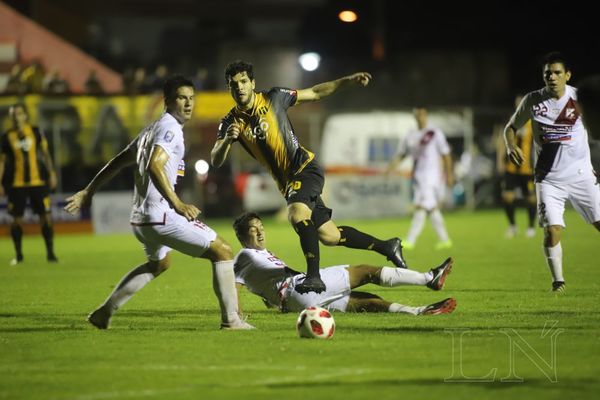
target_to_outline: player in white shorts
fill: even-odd
[[[238,311],[238,302],[233,269],[233,254],[230,245],[205,224],[197,220],[200,210],[193,205],[182,202],[174,191],[177,178],[185,169],[183,158],[185,150],[182,126],[191,118],[194,105],[194,90],[192,82],[180,76],[174,76],[166,81],[163,88],[166,111],[159,119],[146,127],[133,142],[108,163],[92,180],[86,188],[69,198],[65,210],[71,213],[76,213],[90,202],[95,192],[125,167],[135,165],[135,178],[134,201],[131,217],[131,222],[135,236],[142,244],[148,261],[130,271],[120,282],[103,304],[88,316],[88,321],[99,329],[107,329],[113,314],[138,291],[170,266],[169,251],[174,249],[191,256],[210,260],[213,267],[213,286],[219,301],[221,312],[221,329],[252,329],[253,327],[240,319]]]
[[[452,169],[452,160],[449,145],[444,134],[440,129],[429,126],[427,120],[427,108],[418,107],[413,110],[418,129],[409,132],[400,143],[398,154],[392,161],[387,170],[389,174],[404,158],[410,155],[413,160],[413,201],[415,208],[409,232],[402,246],[409,250],[414,247],[417,239],[423,229],[428,214],[439,239],[436,248],[440,249],[452,247],[452,243],[448,235],[442,215],[439,208],[439,203],[445,195],[445,185],[452,187],[454,179]]]
[[[388,287],[404,285],[423,285],[435,290],[441,290],[452,267],[453,260],[449,258],[439,266],[425,273],[402,268],[361,265],[352,266],[346,265],[335,266],[321,269],[321,277],[326,285],[326,290],[320,293],[312,292],[301,294],[294,287],[305,279],[306,275],[293,270],[266,248],[266,236],[261,219],[257,214],[249,212],[241,215],[233,224],[235,232],[243,247],[234,259],[235,267],[236,283],[238,287],[245,286],[253,293],[261,297],[268,307],[277,307],[283,312],[298,311],[314,305],[345,312],[394,312],[418,315],[428,315],[450,313],[456,306],[456,301],[451,297],[430,305],[413,307],[387,301],[373,294],[353,291],[354,288],[370,283]]]
[[[516,144],[515,134],[518,129],[531,119],[533,128],[537,158],[535,174],[539,221],[544,230],[544,253],[553,278],[552,291],[560,293],[565,292],[565,281],[563,276],[561,236],[565,223],[563,218],[565,203],[568,200],[587,223],[592,224],[600,231],[600,189],[591,164],[587,132],[582,122],[577,101],[577,90],[567,84],[571,77],[571,72],[567,63],[560,53],[550,53],[544,58],[543,75],[546,86],[542,89],[528,93],[524,98],[509,121],[504,132],[508,155],[515,164],[520,165],[524,159],[524,154]]]

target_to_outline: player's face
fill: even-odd
[[[262,250],[266,248],[266,238],[264,228],[261,220],[257,219],[252,219],[249,223],[249,227],[245,242],[245,246],[253,249]]]
[[[426,127],[427,123],[427,110],[424,108],[414,108],[413,113],[417,122],[419,129]]]
[[[27,115],[23,107],[19,106],[15,106],[10,108],[9,112],[14,128],[19,129],[20,129],[26,124],[27,120]]]
[[[254,97],[255,81],[249,78],[246,72],[241,72],[229,78],[228,85],[231,95],[234,100],[239,107],[244,109],[249,108],[252,104]]]
[[[571,71],[566,71],[564,65],[561,63],[553,63],[551,64],[546,64],[544,67],[544,80],[547,89],[552,95],[557,96],[563,96],[566,86],[571,76]]]
[[[170,102],[167,106],[167,110],[180,124],[184,124],[191,119],[193,109],[194,105],[194,88],[186,86],[181,86],[177,91],[176,95]]]

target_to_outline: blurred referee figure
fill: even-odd
[[[524,97],[506,126],[504,133],[508,154],[512,162],[519,166],[523,163],[526,156],[516,142],[516,132],[531,119],[536,147],[537,159],[534,173],[540,225],[544,228],[544,239],[543,250],[553,279],[552,291],[559,293],[565,292],[565,281],[563,275],[561,236],[565,226],[564,217],[565,202],[568,200],[587,223],[592,224],[600,232],[600,189],[591,164],[587,132],[583,124],[578,103],[577,89],[567,84],[571,77],[571,71],[566,60],[560,53],[555,52],[546,55],[543,65],[544,88],[529,93]]]
[[[42,131],[28,122],[28,113],[24,104],[18,103],[8,108],[12,126],[0,139],[0,197],[7,195],[8,199],[8,212],[13,216],[10,231],[16,254],[15,258],[10,261],[11,265],[16,265],[24,260],[22,249],[23,223],[24,210],[28,199],[32,210],[39,216],[42,234],[46,245],[47,261],[52,262],[57,262],[53,247],[53,229],[51,215],[51,208],[49,192],[55,189],[57,183],[55,171],[48,147],[48,143]]]
[[[239,142],[246,151],[271,173],[288,205],[288,219],[299,236],[301,247],[307,263],[307,278],[295,288],[300,293],[325,291],[326,287],[320,276],[320,257],[319,242],[329,246],[343,246],[351,248],[372,250],[387,257],[398,267],[406,268],[401,252],[401,242],[399,238],[383,241],[348,226],[337,226],[331,219],[332,210],[326,207],[321,197],[324,181],[324,170],[317,162],[314,154],[300,144],[287,114],[287,109],[298,104],[319,100],[332,94],[342,87],[354,85],[367,86],[372,76],[365,72],[360,72],[305,89],[296,90],[276,87],[266,91],[256,92],[253,65],[237,59],[225,67],[225,80],[236,105],[222,120],[211,155],[212,164],[218,168],[224,163],[234,142]]]
[[[525,233],[528,238],[535,236],[535,227],[536,201],[533,171],[534,156],[533,145],[533,133],[531,120],[528,120],[523,127],[516,132],[516,145],[522,150],[524,157],[522,164],[517,166],[517,165],[509,161],[504,140],[502,135],[498,135],[496,161],[497,169],[498,173],[502,175],[501,188],[501,195],[504,208],[509,224],[506,234],[507,239],[515,237],[518,231],[515,218],[515,205],[516,189],[520,188],[522,196],[526,203],[528,219],[528,227]],[[523,96],[517,96],[515,102],[515,107],[519,105]]]
[[[183,158],[185,152],[183,127],[191,118],[194,107],[194,90],[192,82],[180,76],[173,76],[166,81],[163,88],[166,112],[157,120],[149,125],[122,151],[105,165],[85,188],[69,198],[65,210],[74,214],[83,206],[87,205],[96,191],[125,167],[134,165],[135,186],[134,191],[134,202],[130,220],[134,235],[141,242],[148,260],[125,275],[104,303],[88,316],[88,321],[99,329],[108,329],[112,315],[136,293],[170,266],[169,252],[174,249],[191,256],[210,260],[213,268],[213,286],[221,307],[221,329],[254,329],[251,325],[240,319],[238,311],[238,302],[234,279],[232,250],[228,243],[209,227],[198,220],[200,211],[196,206],[184,203],[175,192],[177,176],[182,176],[185,170]]]

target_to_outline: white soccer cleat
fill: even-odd
[[[516,226],[512,225],[510,225],[505,234],[505,236],[507,239],[511,239],[515,237],[516,236],[518,231]]]
[[[221,323],[221,329],[224,330],[250,330],[257,329],[252,325],[243,320],[237,320],[237,321],[225,323]]]
[[[87,321],[94,326],[99,329],[108,329],[110,325],[110,322],[112,315],[105,306],[101,306],[88,315]]]
[[[527,229],[526,232],[525,236],[528,238],[532,238],[535,237],[536,232],[534,228],[531,227]]]

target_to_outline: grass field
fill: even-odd
[[[219,331],[219,310],[212,290],[209,262],[175,254],[172,268],[137,294],[113,319],[111,330],[98,331],[85,322],[85,315],[103,301],[121,276],[144,259],[141,248],[132,235],[56,237],[59,265],[46,265],[41,237],[25,237],[25,263],[15,268],[7,265],[13,254],[10,239],[0,238],[0,399],[306,399],[409,399],[592,398],[600,389],[599,286],[600,247],[597,233],[570,210],[566,217],[568,226],[563,241],[567,294],[559,298],[549,293],[550,279],[541,251],[541,230],[535,239],[504,239],[505,221],[499,210],[474,213],[458,212],[445,216],[455,245],[450,251],[433,251],[434,234],[428,225],[414,250],[405,254],[412,269],[427,270],[451,254],[456,262],[443,293],[420,287],[381,288],[369,285],[365,289],[402,304],[421,305],[452,296],[459,302],[456,311],[451,315],[421,317],[387,314],[335,314],[337,330],[332,341],[300,340],[295,332],[296,313],[281,315],[264,307],[259,299],[246,292],[242,298],[244,310],[258,330],[246,332]],[[304,269],[296,236],[287,224],[265,220],[270,249],[296,268]],[[382,256],[344,248],[322,248],[322,265],[353,263],[386,264]],[[345,222],[384,238],[407,233],[409,219]],[[208,221],[212,226],[239,249],[228,221]]]

